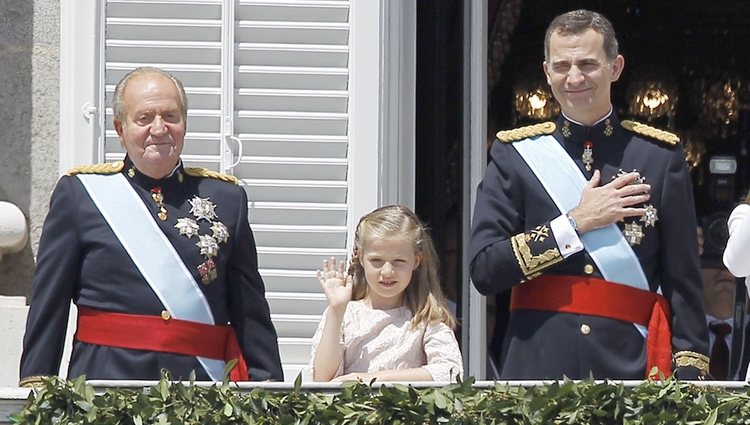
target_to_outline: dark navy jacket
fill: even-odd
[[[272,324],[263,282],[258,270],[255,241],[248,223],[247,195],[241,187],[215,178],[197,177],[187,174],[181,164],[168,178],[154,180],[136,171],[129,176],[132,164],[127,157],[122,171],[198,283],[206,298],[217,324],[230,324],[234,327],[252,380],[283,380],[275,329]],[[66,175],[61,178],[52,196],[49,212],[42,233],[20,368],[20,378],[55,375],[59,372],[70,300],[81,306],[111,312],[159,316],[165,308],[135,266],[77,177]],[[195,357],[100,346],[74,341],[68,377],[85,374],[88,379],[125,379],[148,380],[159,379],[161,369],[168,369],[173,379],[187,379],[194,369],[199,380],[209,380],[207,374]],[[178,218],[191,217],[189,200],[196,196],[208,199],[216,205],[217,219],[229,229],[229,239],[220,245],[216,258],[217,279],[203,286],[197,267],[206,260],[196,245],[196,237],[190,238],[180,234],[174,226]],[[158,207],[150,195],[153,187],[161,187],[168,216],[166,222],[156,218]],[[210,224],[203,221],[199,234],[210,234]]]
[[[601,170],[602,184],[612,180],[619,172],[637,170],[651,187],[651,203],[658,210],[658,220],[653,227],[646,227],[640,244],[632,246],[653,292],[659,287],[670,305],[673,353],[685,350],[705,355],[708,351],[707,332],[702,304],[702,287],[697,246],[696,225],[691,185],[682,148],[625,130],[614,113],[590,129],[559,118],[553,135],[562,145],[588,179],[592,174],[585,171],[581,158],[586,140],[593,143],[593,169]],[[478,290],[486,296],[507,290],[539,274],[592,276],[602,278],[595,264],[584,250],[564,259],[559,256],[542,265],[531,275],[524,274],[524,265],[514,253],[511,238],[550,222],[561,214],[541,184],[512,145],[495,141],[491,151],[491,160],[477,191],[469,253],[472,280]],[[581,378],[644,379],[646,372],[646,352],[644,339],[632,323],[585,315],[516,309],[510,316],[502,353],[493,353],[500,362],[500,376],[504,379]],[[553,232],[534,249],[540,252],[558,247]]]

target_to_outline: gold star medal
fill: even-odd
[[[638,245],[640,244],[642,239],[645,235],[644,235],[642,226],[634,222],[632,223],[626,223],[625,228],[623,232],[626,238],[631,246]]]

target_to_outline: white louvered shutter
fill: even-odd
[[[183,156],[187,166],[200,166],[237,175],[248,194],[250,222],[258,244],[259,262],[279,340],[286,380],[292,381],[309,360],[311,339],[327,302],[314,277],[324,257],[346,257],[347,219],[349,88],[349,2],[344,0],[108,0],[106,4],[104,76],[107,108],[104,145],[99,148],[106,160],[117,160],[125,156],[111,122],[111,97],[114,86],[125,73],[141,64],[165,68],[183,81],[189,97],[188,129]]]

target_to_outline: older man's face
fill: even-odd
[[[124,95],[124,117],[122,121],[116,118],[114,122],[115,128],[129,156],[138,170],[153,178],[161,178],[169,174],[177,164],[183,148],[186,129],[186,123],[177,86],[168,78],[158,74],[148,74],[131,79],[125,88]]]

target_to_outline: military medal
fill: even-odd
[[[198,223],[191,218],[185,217],[178,219],[174,227],[179,230],[180,235],[184,235],[190,238],[199,234],[200,229]]]
[[[197,268],[203,284],[207,285],[217,278],[217,266],[214,258],[219,254],[219,244],[227,242],[229,235],[229,231],[223,223],[217,220],[217,216],[215,211],[216,205],[207,198],[201,198],[195,195],[189,202],[191,206],[190,212],[195,218],[185,217],[179,218],[174,227],[178,229],[180,234],[190,238],[197,235],[198,239],[196,244],[205,260]],[[211,225],[211,234],[200,234],[200,220],[209,222]]]
[[[199,198],[198,196],[194,196],[189,202],[192,208],[191,208],[190,212],[195,216],[197,220],[204,220],[211,221],[216,218],[215,209],[216,205],[211,202],[208,198]]]
[[[157,216],[161,221],[166,221],[168,217],[166,208],[164,206],[163,202],[164,198],[160,187],[155,187],[151,189],[151,196],[153,200],[156,204],[158,209]]]
[[[569,124],[568,120],[564,120],[563,124],[561,128],[561,132],[564,138],[569,138],[571,134],[570,126],[570,122]]]
[[[217,278],[216,264],[211,257],[197,267],[199,273],[201,277],[201,282],[205,285],[209,284],[212,281]]]
[[[644,235],[642,226],[634,222],[632,223],[626,223],[625,226],[624,234],[631,246],[638,245],[640,244],[642,239],[645,235]]]
[[[630,185],[646,183],[645,182],[645,178],[646,177],[642,176],[628,184]],[[625,171],[621,169],[619,169],[617,174],[612,176],[611,180],[613,180],[628,173],[628,172]],[[637,169],[633,169],[632,172],[638,172]]]
[[[654,227],[655,223],[658,219],[657,210],[653,205],[650,204],[645,206],[646,210],[644,214],[639,220],[644,223],[644,226],[649,227],[649,226]]]
[[[593,160],[593,146],[592,142],[588,141],[583,144],[584,149],[582,155],[582,161],[584,165],[587,172],[591,172],[592,168]]]

